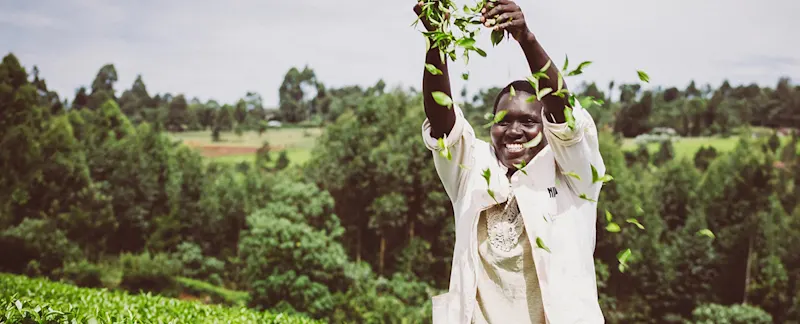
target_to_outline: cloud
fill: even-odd
[[[325,0],[281,1],[242,0],[233,2],[183,0],[119,2],[91,0],[0,2],[0,33],[5,51],[15,53],[28,68],[36,64],[52,89],[71,99],[77,87],[90,84],[100,66],[113,62],[120,77],[117,90],[129,88],[138,73],[142,75],[150,93],[184,93],[189,97],[234,102],[248,91],[261,92],[267,105],[277,106],[278,89],[287,69],[309,65],[327,86],[370,85],[382,79],[390,85],[421,87],[424,41],[410,25],[414,21],[413,1],[375,0],[365,4]],[[681,0],[654,2],[627,0],[604,1],[566,0],[554,2],[520,0],[527,22],[553,59],[560,64],[568,53],[571,62],[594,61],[584,76],[568,81],[637,82],[635,69],[647,70],[654,85],[685,87],[691,80],[718,85],[726,78],[734,84],[756,82],[773,86],[780,76],[800,76],[800,44],[789,41],[793,30],[800,30],[800,22],[791,16],[800,10],[800,2],[789,0],[732,3],[724,0]],[[513,41],[492,48],[485,29],[477,45],[486,50],[488,58],[473,57],[468,68],[459,63],[450,63],[454,90],[465,87],[472,93],[481,88],[504,85],[513,79],[524,78],[529,72],[523,53]],[[471,73],[470,82],[464,82],[459,76],[467,68]]]

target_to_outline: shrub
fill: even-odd
[[[143,291],[157,293],[168,296],[177,296],[177,287],[173,277],[180,273],[180,262],[176,260],[171,259],[167,254],[161,253],[151,256],[149,251],[139,255],[135,255],[128,253],[122,254],[120,258],[120,262],[123,269],[123,275],[119,287],[125,290],[136,293]]]
[[[696,307],[692,313],[694,324],[769,324],[773,323],[772,316],[760,308],[755,306],[745,305],[733,305],[727,306],[711,303],[713,304],[706,304]]]
[[[86,260],[81,260],[77,262],[66,263],[59,273],[59,277],[63,280],[67,282],[81,287],[98,288],[103,286],[102,276],[103,268]]]
[[[167,298],[160,296],[138,295],[130,295],[124,292],[82,288],[40,279],[32,279],[21,276],[0,274],[0,313],[3,323],[263,323],[267,324],[276,323],[296,324],[317,322],[306,318],[268,312],[259,312],[242,307],[229,308],[216,305],[205,305],[200,303]]]

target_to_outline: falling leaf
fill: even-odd
[[[605,210],[605,215],[607,222],[611,222],[612,220],[612,214],[607,210]]]
[[[568,64],[569,62],[568,55],[565,54],[565,61],[563,66],[562,71],[565,72],[568,70]]]
[[[542,132],[540,131],[533,139],[521,145],[525,148],[530,148],[535,147],[539,145],[542,139]]]
[[[468,72],[464,72],[463,74],[462,72],[462,79],[464,80],[468,80],[469,78],[469,74]]]
[[[635,225],[641,229],[643,230],[645,229],[643,225],[639,223],[640,222],[636,219],[634,218],[630,218],[626,220],[627,222]]]
[[[577,180],[581,180],[580,176],[574,172],[567,172],[562,174],[573,177],[577,179]]]
[[[579,195],[579,198],[592,202],[596,202],[597,201],[590,198],[584,193],[583,193]]]
[[[483,172],[483,174],[482,175],[486,181],[488,187],[490,183],[491,172],[489,168],[486,168]]]
[[[539,71],[540,72],[545,73],[549,68],[551,64],[551,60],[548,60],[545,64]]]
[[[621,230],[620,226],[616,223],[614,222],[610,222],[606,227],[605,229],[609,232],[615,233],[620,231]]]
[[[452,160],[452,156],[450,151],[446,144],[446,142],[445,137],[443,137],[438,139],[438,144],[440,149],[439,153],[440,155],[448,160]]]
[[[509,93],[509,100],[510,102],[515,95],[516,95],[515,89],[512,85],[509,90],[510,90]]]
[[[443,92],[439,91],[433,91],[432,95],[434,99],[439,105],[444,106],[450,108],[453,104],[452,100],[448,95]]]
[[[559,91],[560,93],[563,87],[563,78],[561,73],[558,73],[557,86],[558,93]]]
[[[576,122],[574,117],[572,113],[572,109],[568,107],[565,106],[564,113],[567,126],[572,130],[574,130]]]
[[[552,88],[545,88],[538,91],[537,92],[537,98],[540,100],[545,96],[553,91]]]
[[[697,232],[698,235],[708,236],[707,237],[714,239],[715,237],[714,233],[711,230],[707,229],[702,229]]]
[[[568,76],[572,76],[579,75],[583,73],[583,68],[587,67],[588,66],[593,62],[591,61],[585,61],[581,63],[580,63],[578,67],[574,70],[568,73]]]
[[[491,115],[492,117],[492,121],[484,126],[484,127],[488,128],[497,123],[501,122],[507,113],[507,110],[502,110],[495,115]]]
[[[635,208],[638,214],[643,214],[644,212],[644,210],[640,207],[642,206],[636,205]]]
[[[640,80],[644,82],[649,83],[649,77],[647,73],[641,70],[637,70],[638,75]]]
[[[469,170],[471,169],[463,164],[459,164],[459,167],[464,170]]]
[[[523,170],[524,167],[525,169],[526,163],[524,160],[519,164],[514,164],[514,168],[515,167],[519,170],[524,174],[527,175],[527,174],[526,170]]]
[[[427,71],[433,75],[441,75],[442,73],[442,71],[435,66],[431,64],[425,64],[425,67]]]
[[[537,247],[543,249],[548,252],[551,253],[550,249],[546,246],[541,238],[537,236],[536,241]]]
[[[596,182],[600,181],[604,183],[613,180],[613,176],[606,174],[601,177],[599,177],[597,169],[592,165],[590,163],[592,174],[592,183],[596,183]]]
[[[631,254],[631,250],[629,248],[617,254],[617,258],[620,264],[619,267],[620,272],[624,272],[624,270],[627,266],[627,264],[626,263]]]
[[[490,197],[494,200],[496,204],[500,204],[499,203],[496,198],[494,193],[493,190],[489,189],[487,189],[487,191]]]

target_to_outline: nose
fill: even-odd
[[[506,136],[511,138],[514,139],[521,137],[523,134],[523,132],[520,124],[516,122],[512,122],[509,126],[506,131]]]

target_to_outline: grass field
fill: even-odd
[[[680,158],[684,157],[693,158],[695,153],[703,146],[709,146],[714,147],[719,153],[730,152],[735,148],[740,138],[736,136],[726,138],[716,137],[687,137],[677,139],[673,144],[675,151],[676,157]],[[623,141],[623,150],[628,151],[635,150],[638,146],[633,138],[628,138]],[[659,147],[659,143],[650,143],[646,146],[651,154],[658,151]],[[785,145],[789,141],[789,137],[781,137],[781,146]]]
[[[316,139],[322,132],[322,128],[283,128],[281,129],[271,129],[260,135],[256,132],[244,132],[240,137],[233,132],[221,132],[219,142],[212,142],[211,131],[200,131],[169,134],[175,139],[180,140],[185,144],[196,149],[204,156],[215,161],[234,163],[255,160],[255,152],[262,146],[265,141],[270,144],[273,161],[281,151],[286,151],[291,164],[304,164],[309,158]]]
[[[260,312],[242,307],[227,307],[216,305],[207,305],[194,301],[186,301],[155,295],[146,294],[132,295],[124,292],[105,289],[88,289],[42,279],[33,279],[24,276],[0,273],[0,323],[299,323],[320,323],[307,318],[277,313]]]

